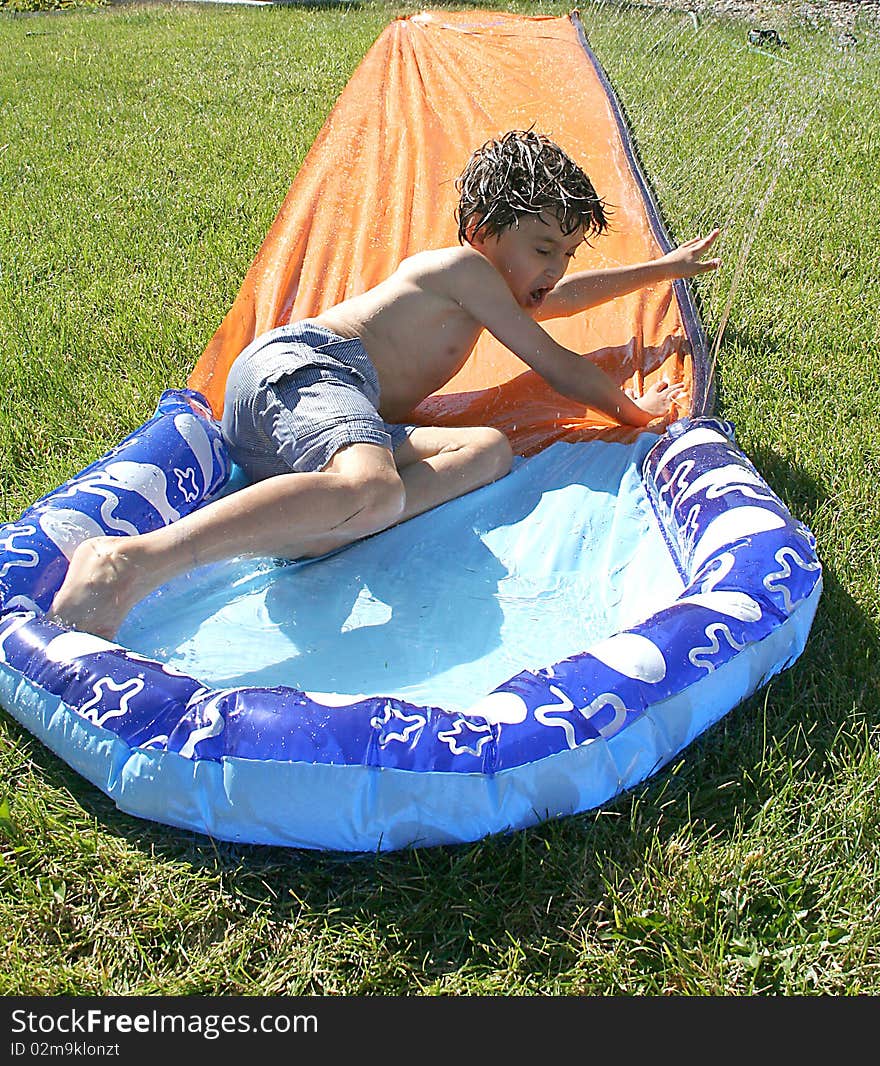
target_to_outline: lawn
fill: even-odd
[[[807,648],[797,663],[692,744],[675,763],[604,809],[469,845],[355,858],[221,843],[129,817],[0,712],[0,919],[7,934],[0,995],[627,995],[878,994],[880,990],[880,685],[879,510],[873,492],[880,469],[880,310],[875,192],[880,182],[880,41],[867,24],[846,44],[827,27],[780,21],[787,48],[749,46],[746,23],[636,6],[586,4],[580,9],[590,40],[625,107],[642,159],[673,236],[683,240],[717,223],[723,227],[723,269],[697,286],[703,322],[717,357],[717,412],[735,424],[739,444],[818,542],[826,587]],[[358,61],[391,18],[422,6],[331,3],[282,7],[133,5],[0,19],[0,180],[4,192],[0,228],[0,519],[8,521],[150,417],[162,389],[181,385],[225,313],[303,158]],[[568,5],[509,3],[502,9],[563,14]]]

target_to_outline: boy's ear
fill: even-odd
[[[478,246],[484,243],[484,238],[485,231],[479,228],[483,219],[473,214],[467,221],[464,232],[464,238],[467,243],[473,246]]]
[[[468,221],[465,231],[464,236],[467,243],[474,247],[479,248],[485,243],[485,230],[480,228],[480,219],[473,217]]]

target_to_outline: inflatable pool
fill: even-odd
[[[165,391],[153,416],[112,450],[0,529],[0,705],[129,815],[231,841],[359,852],[464,842],[599,807],[658,771],[697,736],[797,659],[808,637],[823,585],[814,541],[739,448],[731,425],[711,415],[712,393],[704,340],[690,292],[680,284],[619,301],[604,314],[548,327],[630,383],[670,373],[690,384],[690,408],[662,434],[626,432],[564,402],[483,340],[467,368],[419,412],[425,420],[494,424],[509,434],[518,458],[501,481],[322,559],[299,562],[235,559],[163,585],[132,612],[113,642],[65,628],[44,618],[76,545],[97,533],[124,536],[165,525],[242,484],[218,429],[225,367],[254,334],[363,286],[414,245],[447,238],[425,228],[446,215],[426,192],[448,189],[447,167],[486,131],[526,124],[534,107],[563,144],[580,136],[601,143],[625,225],[608,242],[609,253],[636,260],[670,247],[609,85],[588,48],[578,19],[530,19],[493,13],[442,13],[393,22],[357,71],[299,176],[227,317],[183,388]],[[383,179],[400,164],[401,133],[389,119],[382,144],[359,141],[365,159],[337,168],[340,130],[373,113],[372,78],[388,92],[432,92],[431,70],[476,77],[455,143],[423,137],[430,109],[394,120],[419,131],[417,181]],[[351,200],[351,180],[368,186],[375,183],[376,230],[362,217],[351,222],[363,237],[352,256],[313,242]],[[557,107],[544,89],[548,63],[561,82],[595,94]],[[483,85],[471,62],[473,49],[497,53],[492,81]],[[410,209],[391,214],[380,201],[391,184]],[[299,211],[310,219],[306,245]]]
[[[652,615],[556,662],[518,672],[458,711],[412,703],[398,696],[320,693],[283,685],[218,687],[124,646],[57,626],[41,618],[65,571],[65,557],[85,534],[143,531],[172,520],[226,488],[232,470],[210,412],[194,392],[166,393],[154,418],[110,453],[0,530],[0,700],[23,725],[129,813],[228,840],[359,851],[458,842],[599,806],[654,773],[708,726],[794,660],[803,649],[822,588],[812,535],[788,511],[730,439],[730,427],[714,419],[683,420],[651,443],[638,470],[652,520],[668,553],[668,573],[660,576],[663,558],[651,555],[651,581],[671,599]],[[566,472],[534,500],[578,488],[596,450],[621,445],[561,445],[516,467],[509,479],[446,508],[479,507],[481,494],[515,500],[520,513],[529,464],[542,464],[537,483],[547,487],[550,470]],[[534,611],[557,586],[565,556],[585,537],[581,526],[539,535],[525,524],[513,538],[525,557],[556,560],[526,598]],[[510,555],[492,539],[511,523],[506,507],[493,498],[479,540],[493,566]],[[364,541],[358,567],[365,589],[385,568],[383,553]],[[391,553],[399,558],[424,535],[417,518],[388,534],[399,538]],[[443,625],[467,625],[461,596]],[[568,603],[561,628],[578,626],[578,604]],[[229,626],[221,654],[228,659],[236,633]],[[174,602],[158,610],[165,621],[180,614]],[[369,619],[349,629],[382,627]],[[635,553],[657,552],[646,540]],[[472,532],[480,524],[451,519]],[[534,624],[548,626],[546,609]],[[186,580],[181,595],[193,599]]]

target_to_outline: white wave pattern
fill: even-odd
[[[187,702],[186,709],[188,710],[203,698],[209,694],[211,690],[208,687],[202,686],[193,693],[189,698]],[[176,671],[168,670],[167,671],[163,665],[163,672],[176,673]],[[188,675],[178,674],[178,676],[186,676]]]
[[[675,469],[669,479],[662,487],[659,492],[660,499],[671,515],[676,501],[686,492],[690,485],[688,476],[695,465],[694,461],[690,459],[685,459]],[[664,496],[669,498],[664,500]]]
[[[164,472],[153,464],[119,460],[108,464],[103,471],[98,471],[79,479],[69,487],[56,493],[52,498],[53,505],[48,506],[37,516],[40,528],[69,561],[77,547],[86,540],[112,532],[135,536],[140,530],[130,521],[116,517],[116,511],[121,502],[118,492],[123,489],[134,492],[147,501],[159,514],[166,525],[181,517],[168,498],[168,485]],[[102,525],[83,512],[75,509],[53,506],[60,499],[76,497],[80,492],[102,498],[100,509]]]
[[[121,503],[117,492],[124,490],[133,492],[145,499],[161,516],[166,525],[178,518],[179,514],[171,505],[168,498],[167,480],[164,471],[154,464],[124,460],[117,460],[106,464],[104,468],[77,478],[67,488],[56,491],[48,502],[48,506],[60,499],[75,497],[80,493],[96,495],[104,499],[99,512],[106,529],[135,535],[139,530],[127,520],[115,518],[115,510]]]
[[[0,549],[5,553],[12,553],[17,557],[7,558],[0,566],[0,580],[13,568],[19,567],[26,568],[32,568],[38,565],[40,561],[39,554],[31,548],[17,547],[14,542],[17,537],[32,537],[36,532],[36,526],[31,524],[14,524],[6,527],[6,531],[3,537],[0,537]]]
[[[191,675],[168,663],[165,663],[129,649],[125,649],[123,657],[133,662],[141,662],[158,669],[167,676],[192,680]],[[188,701],[187,706],[208,693],[210,689],[203,687],[194,692]]]
[[[93,697],[79,708],[79,714],[100,728],[109,720],[122,717],[128,713],[131,701],[144,690],[144,681],[139,678],[131,678],[121,684],[108,677],[103,677],[92,685]]]
[[[317,705],[329,709],[345,707],[351,704],[359,702],[368,698],[365,694],[350,694],[323,692],[304,691],[303,694],[310,700]]]
[[[543,705],[535,710],[535,718],[546,726],[561,728],[565,735],[567,746],[571,749],[579,746],[572,721],[560,715],[567,715],[574,711],[579,714],[596,729],[601,737],[608,739],[620,731],[625,724],[628,710],[623,700],[615,692],[604,692],[594,698],[587,707],[577,710],[568,696],[555,686],[550,686],[549,691],[559,699],[560,703]],[[602,726],[595,726],[595,718],[609,706],[614,710],[613,719]],[[593,738],[589,738],[584,743],[590,743]]]
[[[787,581],[793,574],[793,567],[788,563],[789,559],[804,572],[815,572],[821,568],[821,564],[816,560],[803,559],[794,547],[784,546],[775,553],[775,558],[781,569],[766,575],[763,581],[765,588],[772,593],[777,593],[782,596],[786,612],[791,613],[793,606],[791,594],[788,588],[783,582]]]
[[[220,439],[215,439],[213,443],[212,450],[219,469],[225,469],[229,461],[225,451],[225,447]]]
[[[712,673],[717,668],[711,659],[719,654],[721,644],[717,637],[718,633],[722,634],[731,648],[739,652],[745,647],[747,642],[739,642],[733,636],[728,626],[724,623],[717,622],[709,624],[705,629],[705,634],[710,642],[707,646],[694,647],[689,653],[688,659],[697,668],[705,669],[708,673]]]
[[[556,716],[563,714],[569,714],[575,710],[574,705],[570,698],[556,686],[550,685],[547,690],[558,699],[559,703],[547,704],[536,707],[534,712],[536,720],[545,726],[557,728],[561,728],[564,732],[567,745],[570,749],[577,746],[575,731],[572,722],[565,718]]]
[[[778,499],[760,475],[745,468],[739,464],[728,464],[721,467],[711,469],[698,477],[684,489],[674,502],[677,505],[701,491],[705,491],[707,499],[717,499],[733,492],[739,492],[750,498],[761,501],[774,502]]]
[[[82,493],[99,497],[102,501],[100,508],[100,516],[103,527],[99,526],[101,535],[108,531],[114,531],[127,535],[134,535],[138,533],[138,527],[128,520],[116,516],[116,509],[122,504],[118,494],[119,489],[127,486],[118,484],[115,479],[106,476],[102,473],[97,472],[80,479],[70,494],[75,495]],[[53,511],[46,512],[51,515]]]
[[[622,730],[626,722],[628,709],[623,701],[616,693],[606,692],[598,696],[585,708],[580,712],[588,722],[594,726],[602,737],[607,740]],[[608,706],[614,708],[614,717],[610,722],[602,726],[596,727],[593,719]]]
[[[699,523],[699,519],[701,512],[701,506],[695,503],[690,509],[685,519],[681,525],[681,536],[684,541],[690,543],[699,537],[700,533]]]
[[[700,584],[701,593],[710,593],[732,570],[735,564],[735,555],[731,552],[725,552],[711,561],[708,572]]]

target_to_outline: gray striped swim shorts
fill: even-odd
[[[354,443],[371,443],[393,450],[408,437],[414,426],[386,424],[378,414],[379,384],[377,373],[360,340],[343,338],[307,319],[267,331],[253,340],[237,357],[228,374],[221,428],[233,460],[252,482],[282,473],[320,471],[340,449]]]

